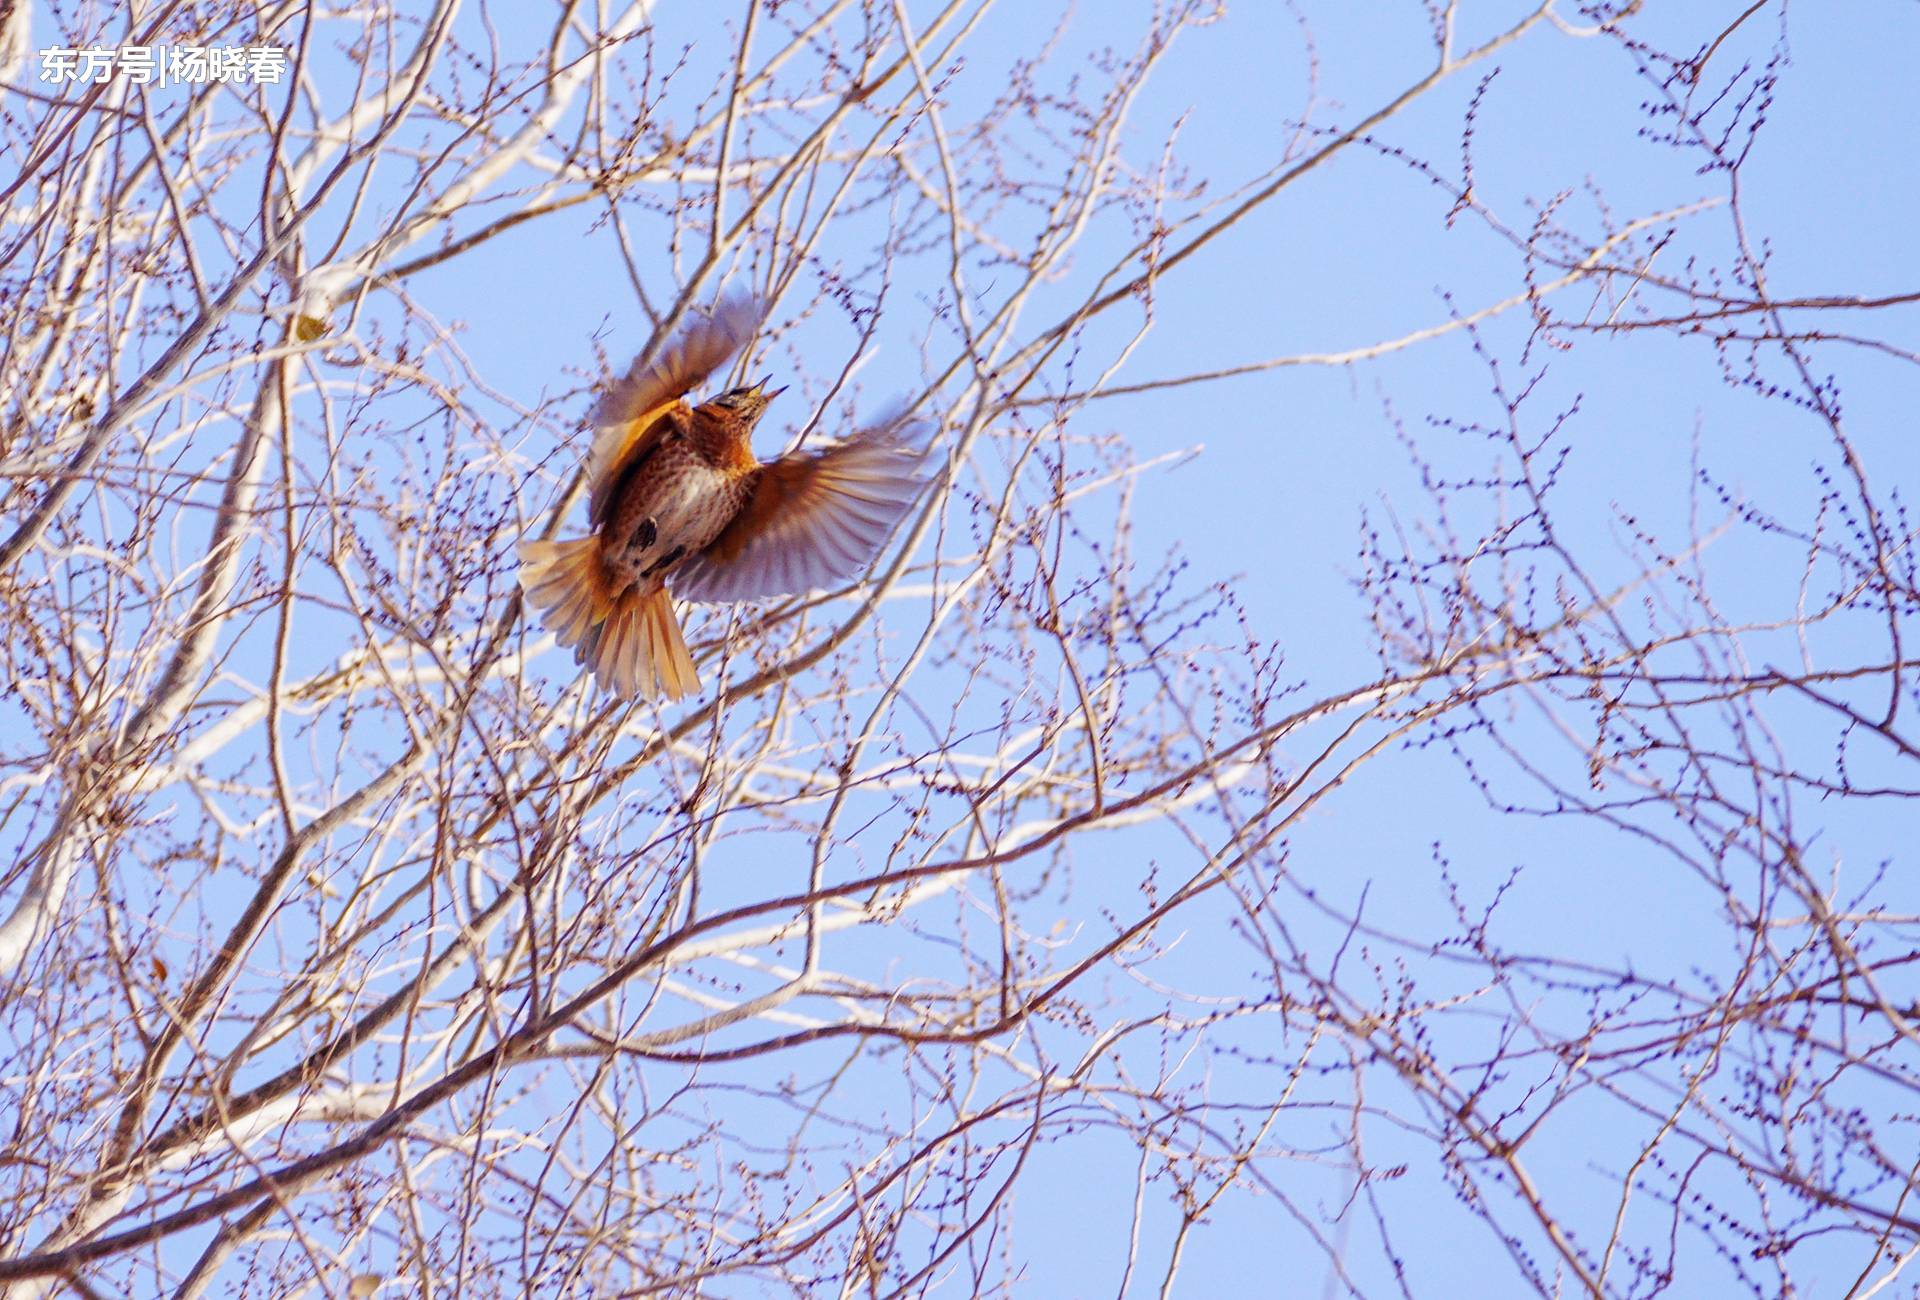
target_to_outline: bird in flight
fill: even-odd
[[[671,598],[721,603],[800,593],[850,578],[868,567],[924,484],[924,423],[899,419],[865,430],[821,451],[797,451],[762,464],[751,452],[751,432],[778,390],[766,391],[766,381],[729,389],[693,407],[685,397],[743,348],[763,320],[765,305],[753,297],[732,297],[696,319],[651,360],[645,354],[604,394],[591,417],[598,430],[587,457],[591,535],[570,540],[521,542],[519,583],[548,626],[605,687],[619,695],[679,698],[700,687]]]

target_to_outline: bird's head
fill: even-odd
[[[751,429],[773,398],[785,391],[784,387],[767,391],[766,384],[773,376],[769,375],[749,386],[732,388],[704,402],[699,410],[713,417]]]

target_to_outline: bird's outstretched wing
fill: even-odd
[[[734,356],[748,342],[765,318],[766,302],[755,296],[742,294],[725,297],[709,312],[695,317],[650,360],[645,353],[634,362],[625,376],[607,387],[588,418],[598,430],[586,461],[591,490],[588,516],[597,525],[611,505],[615,488],[634,457],[644,454],[660,435],[660,415]]]
[[[757,468],[746,504],[707,549],[682,561],[670,581],[676,596],[697,601],[736,601],[799,593],[850,578],[868,566],[925,483],[926,423],[917,421],[896,421],[863,431],[821,452],[795,452]]]

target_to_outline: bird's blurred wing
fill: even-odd
[[[607,387],[588,418],[598,431],[586,461],[591,491],[589,514],[594,523],[599,524],[629,463],[644,453],[661,437],[660,415],[729,360],[749,341],[765,317],[767,303],[751,294],[724,297],[710,312],[696,317],[651,358],[642,353],[623,377]]]
[[[851,578],[870,564],[903,514],[925,485],[925,422],[896,422],[870,429],[820,453],[797,452],[758,467],[747,503],[707,549],[682,561],[671,580],[676,595],[699,601],[736,601],[799,593]]]

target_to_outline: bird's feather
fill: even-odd
[[[586,461],[590,488],[589,517],[596,526],[602,523],[618,494],[616,490],[630,465],[656,446],[666,427],[662,419],[686,394],[731,359],[757,331],[766,313],[765,301],[750,295],[736,295],[721,300],[711,312],[694,317],[666,346],[637,358],[624,376],[607,387],[588,418],[598,430]]]
[[[545,620],[562,646],[573,646],[575,661],[589,667],[604,687],[622,696],[665,694],[674,700],[699,689],[698,675],[683,638],[668,594],[657,579],[645,587],[630,587],[616,595],[599,553],[598,539],[589,537],[564,541],[530,540],[520,543],[520,582],[531,605],[547,611]]]
[[[850,578],[871,562],[925,483],[925,423],[897,421],[864,431],[825,451],[792,453],[755,469],[747,501],[731,522],[704,551],[683,561],[673,576],[674,591],[682,598],[705,601],[733,601],[800,593]]]
[[[589,628],[603,620],[614,605],[612,586],[593,537],[562,541],[526,540],[518,548],[521,561],[518,577],[530,605],[548,612],[546,621],[562,645],[574,645]]]

